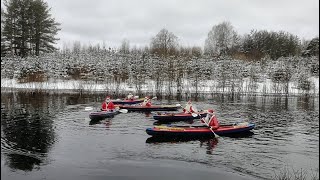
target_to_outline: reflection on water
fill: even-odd
[[[7,162],[11,168],[31,171],[35,165],[39,166],[43,161],[50,147],[54,142],[54,130],[51,118],[60,108],[55,109],[54,107],[62,103],[57,99],[50,98],[47,94],[40,97],[36,94],[32,94],[27,96],[21,93],[7,93],[5,94],[1,94],[1,132],[2,130],[1,143],[2,153],[7,154],[8,156]]]
[[[206,146],[206,154],[210,154],[210,156],[213,152],[213,149],[217,146],[218,142],[218,138],[213,138],[215,139],[211,139],[207,141],[200,141],[200,147]]]
[[[199,147],[201,148],[205,147],[207,150],[207,154],[212,154],[212,150],[215,148],[218,143],[218,138],[203,137],[201,138],[190,138],[186,137],[172,138],[151,137],[149,137],[146,141],[146,143],[153,144],[158,144],[165,143],[174,144],[187,142],[192,141],[199,141],[200,143]]]
[[[101,119],[96,119],[90,120],[89,125],[102,125],[107,128],[111,128],[110,127],[112,124],[112,118],[105,118],[107,119],[99,120]]]
[[[221,124],[228,124],[243,120],[255,123],[256,127],[252,132],[239,136],[202,139],[173,139],[153,138],[146,134],[145,129],[162,123],[153,120],[152,113],[139,112],[121,113],[112,118],[95,121],[91,121],[85,107],[100,108],[105,95],[93,94],[89,95],[69,94],[26,94],[18,92],[12,93],[1,93],[1,160],[4,168],[3,172],[8,174],[5,179],[20,179],[11,171],[23,170],[29,176],[25,179],[43,179],[47,177],[53,178],[55,174],[48,166],[67,171],[70,167],[74,167],[72,174],[95,174],[94,170],[111,159],[116,161],[123,159],[137,160],[151,159],[156,163],[158,159],[169,159],[175,161],[193,162],[212,167],[222,167],[263,179],[270,179],[274,172],[289,164],[297,168],[319,168],[319,147],[319,98],[305,96],[297,97],[245,96],[235,96],[217,95],[213,97],[203,97],[194,102],[198,109],[214,109]],[[198,124],[199,119],[186,122],[172,122],[173,125]],[[171,104],[186,104],[185,100],[181,102],[172,101]],[[39,175],[34,173],[36,169],[41,169],[43,174]],[[154,103],[166,104],[170,101],[162,100]],[[62,179],[67,177],[60,175]]]

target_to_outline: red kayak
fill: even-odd
[[[141,99],[134,99],[130,100],[126,99],[120,100],[121,99],[111,100],[114,104],[122,104],[120,105],[129,104],[136,104],[140,103],[144,101],[144,98],[139,98]]]
[[[117,106],[121,109],[127,109],[129,111],[175,111],[182,106],[179,104],[176,105],[155,105],[149,106],[133,105],[119,105]]]
[[[212,132],[208,126],[169,126],[171,125],[165,126],[156,126],[152,128],[147,128],[146,131],[147,134],[152,136],[163,137],[199,137],[210,136],[214,136],[214,133],[218,135],[225,136],[236,134],[246,133],[253,129],[256,125],[252,123],[240,123],[233,125],[234,124],[228,125],[220,125],[220,127]]]
[[[200,119],[201,117],[205,117],[207,114],[207,112],[203,112],[195,113],[191,114],[182,112],[176,113],[162,113],[158,112],[157,114],[153,115],[153,118],[156,120],[164,122],[164,121],[168,122],[177,121],[187,121],[195,119]]]

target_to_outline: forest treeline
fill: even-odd
[[[65,46],[59,51],[66,51],[68,49],[76,53],[80,51],[86,51],[94,49],[111,49],[123,53],[135,53],[138,51],[166,57],[170,55],[183,56],[208,56],[212,57],[227,56],[237,59],[250,60],[260,60],[265,58],[277,59],[281,57],[298,56],[319,56],[319,36],[309,40],[302,40],[297,36],[285,31],[252,30],[249,34],[239,35],[230,22],[225,21],[215,25],[209,31],[203,47],[196,46],[190,47],[185,47],[179,43],[179,38],[167,29],[160,30],[151,40],[148,45],[142,48],[130,47],[130,40],[124,39],[120,47],[116,48],[112,47],[107,47],[106,43],[94,45],[81,45],[80,40],[76,42],[70,47]],[[4,8],[1,8],[1,56],[12,55],[23,57],[35,55],[37,56],[41,53],[53,52],[58,50],[54,45],[59,39],[55,38],[60,29],[60,24],[51,16],[48,4],[42,0],[4,0]]]
[[[124,39],[119,47],[110,47],[105,43],[92,45],[81,44],[80,39],[69,46],[65,45],[60,49],[56,49],[54,45],[58,39],[55,37],[60,29],[59,24],[51,17],[50,10],[47,3],[41,0],[8,0],[4,2],[5,8],[1,10],[1,78],[18,79],[19,83],[28,82],[41,82],[49,79],[80,80],[110,84],[114,84],[117,92],[120,88],[121,83],[126,83],[135,87],[139,94],[145,85],[152,83],[148,88],[160,96],[165,89],[167,95],[180,94],[191,92],[200,92],[204,86],[209,87],[211,92],[252,93],[258,89],[257,83],[272,80],[272,91],[263,86],[264,93],[290,93],[289,83],[293,82],[295,87],[303,92],[315,91],[315,84],[309,78],[319,77],[319,37],[315,37],[309,40],[301,40],[298,36],[283,31],[253,30],[249,33],[242,35],[238,34],[230,22],[225,21],[213,26],[209,31],[203,47],[198,46],[186,47],[179,43],[179,38],[173,33],[166,29],[162,29],[150,39],[149,45],[143,47],[131,46],[129,40]]]

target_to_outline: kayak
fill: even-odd
[[[114,117],[116,115],[120,113],[120,112],[116,110],[114,111],[102,111],[92,112],[89,114],[89,118],[92,120],[99,120],[101,119]]]
[[[205,117],[207,114],[207,112],[199,112],[198,114],[194,113],[194,117],[193,114],[186,113],[182,112],[176,113],[161,113],[157,112],[159,113],[153,115],[153,117],[155,120],[162,121],[169,121],[167,122],[176,121],[189,121],[195,119],[200,119],[201,117]],[[195,116],[196,115],[198,116]]]
[[[152,128],[147,128],[146,131],[147,134],[152,136],[163,137],[197,137],[214,136],[213,132],[211,131],[209,127],[204,125],[194,126],[172,126],[169,125],[165,126],[156,126]],[[253,129],[256,125],[252,123],[237,123],[239,124],[222,125],[217,129],[212,131],[218,135],[221,136],[226,136],[236,134],[246,133]]]
[[[177,104],[178,105],[155,105],[149,106],[133,105],[119,105],[118,107],[121,109],[127,109],[129,111],[174,111],[179,110],[177,109],[181,107],[181,106]]]
[[[140,103],[144,101],[144,98],[140,98],[141,99],[128,100],[126,99],[120,100],[121,99],[111,100],[114,104],[122,104],[120,105],[129,104],[136,104]]]

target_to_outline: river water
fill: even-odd
[[[7,180],[20,179],[28,180],[41,179],[166,179],[188,179],[272,179],[285,168],[298,170],[302,169],[310,177],[315,172],[319,171],[319,98],[302,96],[298,97],[247,96],[235,97],[222,96],[204,97],[194,103],[198,109],[215,109],[219,122],[225,124],[240,121],[246,121],[255,123],[256,127],[251,134],[241,137],[224,137],[196,140],[175,141],[171,140],[165,141],[154,140],[144,132],[146,128],[154,126],[155,122],[150,114],[133,112],[118,115],[113,118],[92,122],[88,116],[90,111],[85,111],[86,107],[100,108],[101,103],[105,95],[93,94],[89,95],[69,94],[6,92],[1,92],[1,177]],[[185,101],[179,101],[155,100],[152,104],[185,104]],[[191,122],[176,122],[172,124],[199,124],[198,120]]]

